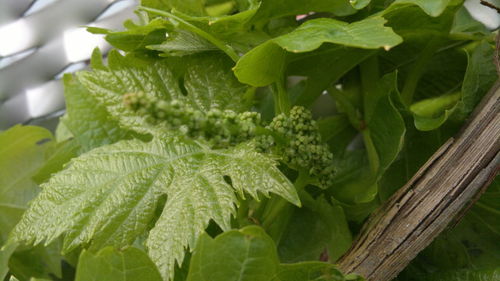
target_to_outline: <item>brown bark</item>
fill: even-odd
[[[373,213],[350,250],[339,260],[339,267],[345,273],[358,273],[370,281],[387,281],[395,278],[402,269],[442,231],[467,208],[490,183],[499,172],[500,164],[500,83],[497,83],[477,108],[468,122],[457,136],[447,141],[413,177],[410,181],[395,194],[379,209]]]

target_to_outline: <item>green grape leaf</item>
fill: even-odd
[[[262,0],[261,6],[252,20],[254,22],[267,21],[273,18],[295,15],[306,14],[310,12],[330,12],[340,16],[344,16],[354,14],[357,10],[352,7],[348,0],[309,0],[306,5],[303,0]]]
[[[181,13],[177,10],[173,11],[177,17],[179,17],[201,29],[204,30],[218,38],[229,42],[238,44],[243,42],[246,44],[255,45],[255,34],[263,35],[264,33],[260,31],[260,28],[250,30],[251,21],[261,4],[260,0],[238,0],[236,4],[237,8],[237,12],[225,15],[211,16],[193,16]],[[183,30],[177,29],[173,34],[169,33],[169,38],[164,43],[170,47],[169,41],[171,40],[176,43],[173,47],[183,49],[187,46],[181,46],[181,40],[184,36],[179,38],[175,38],[178,34],[182,35]],[[200,38],[191,38],[187,41],[189,48],[193,48],[192,43],[203,43],[197,47],[203,48],[202,45],[210,46],[203,40],[199,42]],[[233,4],[235,1],[229,1],[221,4]],[[146,5],[142,5],[151,8],[155,8],[154,6]],[[164,9],[156,7],[156,9],[163,10],[167,10],[169,9]]]
[[[27,208],[29,203],[38,193],[40,189],[32,179],[44,165],[45,161],[50,158],[56,148],[52,134],[44,128],[29,126],[15,126],[4,132],[0,133],[0,233],[0,247],[6,241],[10,231],[18,222]],[[9,270],[27,279],[31,276],[48,277],[52,275],[61,276],[60,254],[51,247],[19,250],[13,253],[18,243],[7,244],[6,248],[0,251],[0,276],[5,274],[7,260]]]
[[[183,56],[201,52],[217,50],[217,47],[205,39],[189,31],[183,30],[178,30],[174,32],[170,32],[168,37],[166,41],[163,41],[159,44],[152,44],[147,46],[148,49],[159,51],[164,53],[165,56]]]
[[[292,264],[281,264],[277,276],[270,281],[323,281],[346,280],[341,272],[337,269],[335,265],[329,263],[312,261],[307,261],[309,262],[304,262]],[[358,281],[362,281],[362,279],[360,278],[347,279],[349,280]]]
[[[113,119],[118,121],[120,126],[145,134],[157,132],[157,128],[147,122],[145,118],[127,109],[123,102],[123,95],[133,92],[142,92],[167,99],[176,98],[183,96],[177,80],[172,71],[166,64],[165,61],[156,61],[152,63],[148,63],[137,60],[127,59],[115,51],[111,51],[108,56],[108,66],[102,65],[100,52],[96,49],[92,57],[93,72],[79,72],[77,76],[79,80],[88,91],[100,104],[106,108]]]
[[[228,231],[212,239],[207,233],[201,236],[191,259],[187,281],[284,281],[327,281],[342,280],[362,281],[363,279],[353,275],[344,277],[334,264],[318,262],[307,262],[291,264],[280,264],[274,242],[261,227],[251,225],[238,230]]]
[[[460,100],[457,105],[457,109],[455,118],[464,119],[469,115],[498,78],[495,66],[491,59],[494,55],[494,46],[485,41],[481,41],[473,50],[467,50],[468,64],[461,89],[462,95]]]
[[[429,71],[422,76],[419,89],[416,94],[422,96],[421,92],[431,96],[415,103],[410,106],[410,110],[414,116],[414,122],[417,129],[424,131],[428,131],[436,129],[441,126],[449,119],[462,121],[468,116],[497,79],[496,69],[494,65],[490,60],[493,55],[494,47],[488,43],[483,41],[471,50],[467,50],[468,60],[467,66],[453,63],[460,60],[449,52],[441,55],[452,59],[442,61],[439,56],[435,58],[429,67]],[[461,86],[461,91],[452,93],[448,93],[438,96],[432,96],[435,92],[440,93],[449,89],[453,90]],[[437,88],[433,89],[430,85],[441,85]],[[466,70],[465,75],[462,70],[465,68]],[[448,76],[437,74],[442,73]],[[462,71],[453,71],[459,69]]]
[[[378,90],[370,93],[365,92],[364,103],[364,117],[367,127],[370,131],[370,136],[374,144],[379,161],[379,166],[377,172],[379,176],[383,174],[388,167],[395,159],[402,148],[404,137],[406,130],[405,124],[403,118],[394,104],[393,98],[397,93],[397,73],[394,72],[386,75],[380,79],[377,86]]]
[[[278,272],[279,261],[273,240],[268,236],[262,228],[255,226],[248,226],[239,230],[232,230],[224,233],[213,239],[206,234],[201,236],[192,256],[187,281],[267,281]]]
[[[314,51],[306,53],[288,54],[287,75],[295,75],[307,77],[305,89],[297,99],[296,104],[308,107],[331,85],[339,80],[343,76],[357,65],[369,57],[375,54],[377,50],[371,50],[355,48],[345,47],[338,45],[327,45],[321,47]]]
[[[318,260],[322,255],[327,256],[330,261],[334,262],[351,247],[352,237],[342,207],[338,205],[332,205],[326,201],[324,197],[320,197],[309,205],[315,206],[314,210],[303,208],[294,210],[287,227],[282,237],[278,246],[278,251],[282,262],[288,263],[314,260]]]
[[[66,141],[74,137],[73,136],[72,134],[63,122],[62,123],[60,118],[60,121],[56,128],[55,133],[55,138],[58,143]]]
[[[489,33],[488,28],[482,23],[474,19],[465,7],[461,7],[457,12],[451,31],[451,34],[456,35],[468,34],[469,35],[475,35],[480,34],[486,37]]]
[[[371,0],[350,0],[349,2],[352,6],[354,8],[358,10],[365,8],[366,6],[370,4]]]
[[[205,9],[205,5],[208,0],[142,0],[141,3],[143,6],[160,9],[168,11],[173,9],[190,15],[197,16],[202,16],[206,15]]]
[[[332,193],[336,199],[348,204],[367,203],[375,199],[378,189],[377,183],[402,149],[406,128],[404,120],[395,105],[394,101],[398,95],[396,74],[395,72],[386,75],[371,85],[369,91],[365,90],[362,97],[364,108],[363,117],[364,121],[362,131],[365,149],[364,151],[359,149],[346,152],[342,157],[336,159],[336,167],[335,188]],[[346,93],[333,94],[337,99]]]
[[[411,4],[416,5],[422,9],[425,13],[433,17],[437,17],[437,16],[441,15],[448,6],[452,0],[434,0],[430,1],[426,0],[397,0],[392,4],[394,8],[395,7],[402,4]],[[388,10],[392,8],[390,7]]]
[[[61,120],[65,127],[78,142],[82,148],[82,152],[88,151],[93,148],[112,143],[130,137],[130,132],[119,128],[118,123],[110,119],[108,113],[104,107],[97,104],[97,101],[81,83],[70,74],[66,74],[63,79],[65,88],[66,114]]]
[[[63,251],[68,251],[78,246],[91,244],[94,249],[110,245],[121,247],[127,246],[145,231],[153,217],[160,197],[165,193],[168,197],[163,212],[146,241],[149,253],[165,280],[172,276],[175,262],[182,263],[186,246],[193,248],[198,237],[212,219],[224,230],[230,229],[229,221],[237,203],[236,193],[242,198],[247,194],[256,199],[258,191],[269,197],[269,193],[278,194],[294,204],[300,204],[293,185],[277,168],[274,160],[255,152],[251,144],[245,144],[226,150],[212,150],[201,144],[175,139],[154,139],[147,144],[138,140],[124,141],[97,148],[72,160],[65,170],[58,173],[42,186],[42,191],[10,235],[11,242],[23,242],[28,244],[49,243],[64,233]],[[226,183],[226,176],[231,184]]]
[[[32,178],[36,183],[40,184],[46,181],[55,173],[61,170],[66,163],[71,159],[77,156],[79,151],[81,150],[81,146],[79,144],[75,139],[71,139],[56,144],[54,149],[47,158],[44,164]]]
[[[0,246],[6,241],[9,232],[16,224],[27,207],[27,203],[37,195],[39,189],[35,182],[31,179],[43,165],[47,154],[54,146],[52,134],[47,130],[43,128],[30,126],[15,126],[6,131],[0,133],[0,214]]]
[[[184,74],[184,86],[188,94],[185,98],[187,103],[198,109],[204,110],[208,110],[212,108],[229,109],[239,112],[249,109],[249,104],[245,102],[244,95],[249,89],[249,87],[239,82],[231,71],[232,61],[222,54],[217,55],[212,54],[210,55],[201,55],[195,56],[188,60],[187,67]]]
[[[338,114],[323,119],[319,119],[317,123],[318,123],[319,130],[323,140],[324,141],[329,144],[330,149],[334,155],[342,155],[348,146],[356,136],[358,132],[350,123],[348,117],[344,114]]]
[[[155,265],[150,259],[145,252],[133,247],[126,248],[125,250],[118,250],[111,247],[105,247],[97,253],[93,253],[87,250],[83,250],[80,256],[77,268],[75,281],[91,281],[106,280],[121,281],[136,280],[163,281]]]
[[[426,281],[485,281],[500,280],[500,267],[491,269],[467,270],[461,270],[450,272],[439,272],[423,276]]]
[[[254,86],[264,86],[279,80],[285,67],[286,51],[294,53],[309,52],[318,48],[324,43],[332,43],[344,46],[366,49],[377,49],[383,47],[387,49],[391,48],[402,42],[402,39],[388,27],[383,27],[386,20],[380,17],[375,17],[348,24],[337,20],[324,18],[311,20],[306,22],[292,32],[278,37],[268,41],[258,46],[247,53],[238,61],[234,69],[235,74],[241,82]]]
[[[61,266],[62,257],[60,253],[61,247],[61,241],[59,240],[46,246],[40,245],[33,248],[25,249],[27,248],[20,247],[13,253],[9,261],[9,268],[11,273],[22,280],[27,280],[31,277],[44,278],[52,278],[53,276],[62,277],[62,264]]]
[[[172,27],[170,23],[160,18],[156,18],[144,25],[135,25],[131,20],[124,22],[128,30],[122,31],[114,31],[91,27],[87,28],[88,31],[95,34],[106,34],[105,38],[112,46],[125,51],[130,52],[143,49],[150,45],[158,44],[164,41],[167,33]]]
[[[0,280],[4,280],[5,277],[9,271],[9,265],[8,267],[9,260],[11,256],[17,247],[17,245],[15,244],[10,244],[5,246],[5,248],[0,248]]]
[[[390,56],[401,54],[401,50],[410,49],[398,59],[398,63],[405,63],[411,60],[412,57],[416,57],[430,41],[434,37],[447,38],[452,27],[457,10],[461,7],[460,0],[454,0],[450,1],[449,5],[444,6],[444,11],[439,11],[439,16],[433,17],[428,14],[413,2],[415,2],[411,0],[407,3],[399,2],[395,2],[386,9],[382,11],[382,16],[388,21],[387,26],[392,27],[395,33],[404,38],[404,42],[397,51],[392,54],[386,53]],[[423,0],[417,2],[424,2],[429,3],[430,6],[443,1],[427,1]]]
[[[238,111],[246,106],[242,101],[247,88],[236,80],[230,69],[230,64],[227,58],[222,55],[200,55],[185,62],[163,59],[152,61],[146,61],[130,56],[124,57],[114,50],[108,54],[108,66],[102,65],[100,53],[96,51],[93,57],[93,71],[81,72],[77,75],[81,83],[98,102],[107,109],[111,117],[118,121],[120,126],[141,133],[150,133],[155,135],[163,133],[159,128],[147,122],[145,117],[139,115],[131,110],[127,109],[123,102],[123,94],[141,92],[167,100],[175,99],[183,101],[197,109],[206,110],[210,108],[229,109]]]
[[[416,128],[422,131],[428,131],[433,130],[437,128],[443,124],[448,118],[455,108],[456,103],[460,98],[460,93],[455,93],[453,94],[445,95],[433,98],[425,99],[411,105],[409,109],[414,115],[415,120],[414,122]]]

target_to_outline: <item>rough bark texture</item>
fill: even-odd
[[[358,273],[370,281],[387,281],[395,278],[400,271],[443,230],[488,186],[499,171],[500,165],[500,85],[498,82],[481,103],[457,137],[448,140],[414,176],[408,183],[395,194],[378,210],[370,218],[351,248],[339,262],[340,269],[347,273]]]

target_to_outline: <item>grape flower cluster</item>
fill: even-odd
[[[147,121],[154,124],[161,122],[165,126],[173,131],[178,130],[182,132],[190,138],[201,138],[209,142],[213,147],[225,147],[243,142],[254,137],[256,128],[260,123],[260,114],[253,112],[238,113],[228,110],[211,109],[205,112],[191,107],[178,100],[167,101],[157,99],[140,92],[138,93],[131,93],[124,95],[124,103],[128,107],[142,115],[147,116]]]
[[[300,106],[296,106],[291,109],[289,115],[281,114],[277,115],[267,127],[267,128],[275,133],[279,139],[285,142],[285,145],[280,145],[270,136],[265,136],[259,137],[260,148],[266,151],[266,148],[283,157],[284,162],[295,168],[308,170],[309,174],[319,180],[319,185],[326,188],[331,185],[334,176],[333,159],[333,155],[330,151],[328,145],[322,142],[318,127],[310,111]]]
[[[208,142],[214,147],[219,148],[231,146],[248,140],[255,139],[257,144],[257,149],[261,152],[273,153],[282,157],[283,162],[295,169],[307,170],[311,176],[318,179],[318,185],[324,187],[330,186],[334,172],[332,163],[334,158],[326,144],[322,142],[318,127],[310,112],[306,108],[298,106],[293,107],[288,115],[282,114],[277,115],[267,126],[263,127],[260,114],[256,112],[248,112],[238,113],[228,110],[211,109],[205,112],[191,107],[178,100],[167,101],[158,99],[139,92],[124,95],[124,102],[127,107],[146,117],[148,122],[155,124],[161,124],[173,131],[183,132],[188,137],[196,139],[201,138]]]

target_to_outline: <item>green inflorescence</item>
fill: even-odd
[[[148,121],[155,124],[160,122],[172,130],[179,130],[191,138],[201,138],[207,141],[214,147],[225,147],[237,144],[253,138],[257,127],[260,123],[260,114],[255,112],[249,112],[239,113],[229,110],[210,109],[206,112],[194,109],[177,100],[168,101],[160,100],[150,97],[143,93],[129,93],[124,96],[124,101],[127,106],[142,115],[148,116]]]
[[[274,153],[282,156],[284,162],[295,168],[304,169],[308,171],[310,175],[318,179],[320,186],[325,187],[330,186],[334,174],[333,163],[333,155],[330,151],[327,144],[323,143],[316,122],[313,118],[311,112],[305,108],[300,106],[296,106],[291,109],[289,115],[281,114],[277,115],[267,127],[270,130],[276,133],[281,139],[286,141],[286,145],[279,145],[267,146],[273,142],[268,138],[261,138],[264,144],[260,147],[268,146]]]
[[[322,142],[318,127],[309,110],[303,107],[297,106],[293,107],[288,115],[282,114],[277,115],[267,126],[263,127],[260,114],[256,112],[247,112],[239,113],[229,110],[210,109],[206,112],[192,108],[177,100],[167,101],[154,98],[142,93],[129,93],[124,96],[124,103],[130,108],[140,114],[148,117],[148,121],[154,124],[164,124],[168,129],[180,131],[190,138],[201,138],[208,142],[215,147],[226,147],[250,140],[255,139],[259,151],[279,155],[286,164],[295,169],[307,170],[311,176],[318,179],[317,185],[324,187],[329,187],[334,174],[333,163],[333,155],[326,144]]]

